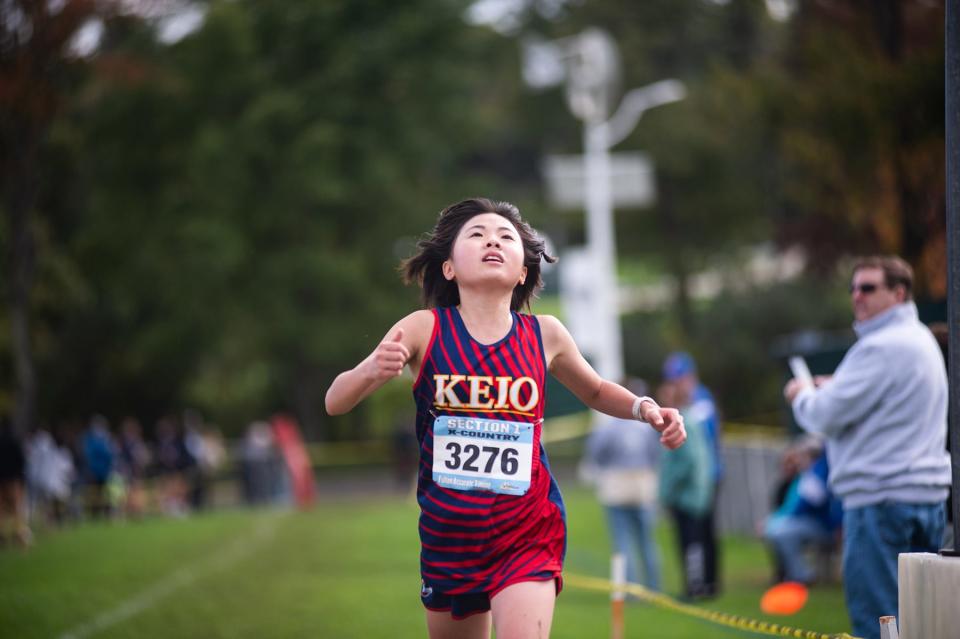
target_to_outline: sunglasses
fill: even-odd
[[[866,295],[871,294],[877,290],[880,285],[873,283],[863,283],[865,284],[853,285],[850,286],[850,293],[852,294],[858,291],[862,294]]]

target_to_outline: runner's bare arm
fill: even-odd
[[[636,418],[633,412],[637,396],[619,384],[602,378],[584,358],[569,332],[557,318],[547,315],[538,315],[548,368],[551,374],[589,407],[609,415],[626,419]],[[653,400],[645,400],[639,407],[639,416],[660,432],[662,445],[672,449],[681,445],[686,438],[682,417],[676,409],[659,407]]]
[[[370,354],[354,368],[340,374],[331,385],[325,396],[325,408],[329,415],[340,415],[349,411],[389,380],[402,374],[403,367],[408,364],[415,375],[419,372],[423,352],[428,344],[433,327],[433,313],[427,310],[419,310],[399,320],[387,333],[384,338]]]

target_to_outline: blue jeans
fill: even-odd
[[[846,604],[853,628],[853,634],[864,639],[879,639],[879,616],[898,615],[898,554],[910,552],[935,552],[939,550],[945,524],[945,503],[917,504],[894,502],[884,502],[879,504],[844,510],[844,529],[843,567]]]
[[[808,564],[804,551],[808,545],[825,545],[832,542],[834,535],[824,523],[813,517],[798,515],[770,516],[766,526],[765,536],[775,552],[783,570],[783,580],[811,584],[816,576],[815,572]]]
[[[659,553],[653,535],[655,512],[653,507],[635,505],[605,506],[614,552],[624,554],[627,561],[627,580],[631,583],[639,583],[654,591],[660,591],[660,564]],[[643,579],[638,582],[638,552],[643,569]]]

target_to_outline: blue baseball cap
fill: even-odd
[[[663,376],[666,381],[673,381],[687,375],[696,373],[696,365],[692,356],[686,352],[678,351],[672,353],[665,359],[662,370]]]

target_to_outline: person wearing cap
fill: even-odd
[[[702,425],[705,431],[708,449],[711,462],[712,498],[708,509],[704,515],[704,528],[703,535],[705,576],[704,574],[704,591],[708,596],[718,594],[720,589],[719,562],[715,515],[720,485],[723,473],[723,464],[721,452],[721,425],[718,410],[712,392],[700,381],[694,359],[688,352],[678,351],[668,355],[663,364],[663,375],[664,381],[677,386],[682,396],[690,398],[690,404],[685,410],[694,420]]]
[[[657,399],[660,405],[676,407],[684,419],[688,438],[681,451],[662,451],[659,475],[658,498],[665,511],[669,512],[674,525],[683,585],[681,597],[689,601],[707,599],[716,595],[715,583],[709,582],[706,552],[708,521],[714,499],[713,464],[705,424],[701,422],[691,409],[693,405],[690,386],[666,381],[657,390]]]
[[[920,321],[912,295],[913,273],[909,265],[897,256],[863,258],[854,265],[850,292],[857,338],[832,376],[816,379],[813,385],[792,378],[784,388],[784,397],[791,406],[797,423],[807,432],[826,437],[830,487],[843,502],[843,564],[845,599],[855,635],[868,639],[880,637],[878,617],[898,614],[898,554],[906,552],[938,552],[945,524],[945,500],[951,477],[950,459],[946,449],[948,389],[944,359],[932,332]]]

